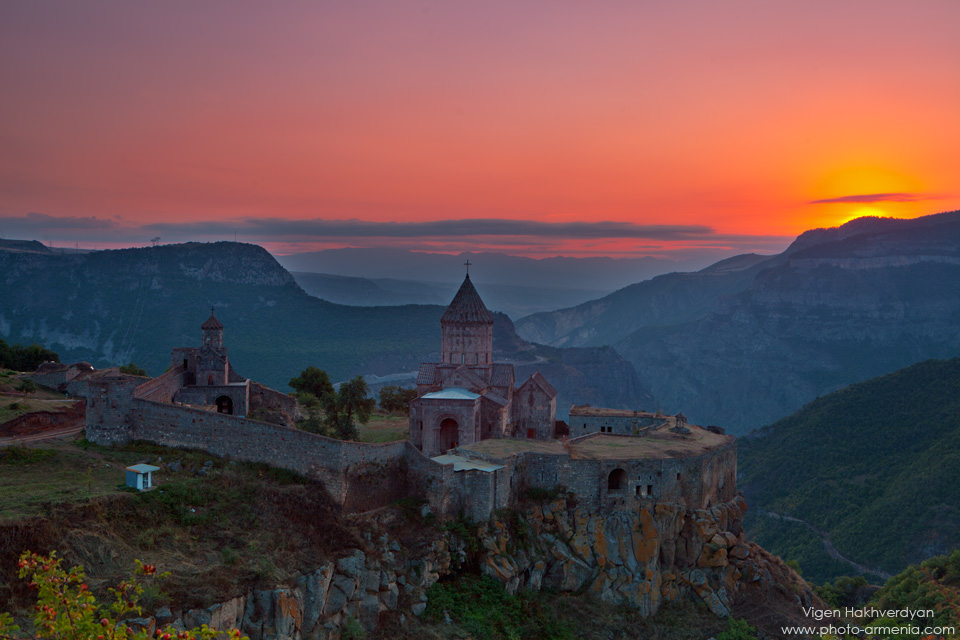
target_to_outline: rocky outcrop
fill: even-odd
[[[745,567],[751,560],[750,548],[745,541],[741,524],[747,505],[741,496],[733,501],[702,510],[688,510],[677,504],[639,505],[631,510],[602,514],[592,513],[564,500],[526,508],[510,517],[495,518],[481,527],[482,571],[501,580],[511,592],[521,587],[536,590],[546,587],[563,591],[587,591],[610,603],[638,607],[644,616],[653,615],[662,603],[690,594],[704,601],[717,616],[728,616]]]
[[[271,590],[253,590],[244,595],[207,608],[171,612],[165,608],[136,623],[146,629],[171,625],[180,630],[205,625],[218,629],[238,628],[252,640],[337,640],[348,630],[372,632],[381,627],[385,616],[393,615],[400,626],[426,610],[429,587],[464,566],[479,566],[481,572],[502,582],[508,591],[552,589],[570,592],[585,591],[608,603],[638,608],[642,616],[654,615],[663,603],[683,598],[698,598],[718,617],[730,616],[739,593],[751,588],[772,592],[779,590],[792,608],[809,602],[813,595],[788,582],[803,582],[779,560],[744,539],[741,523],[747,505],[741,496],[708,509],[689,510],[677,504],[659,503],[611,513],[592,513],[565,499],[501,512],[476,528],[476,538],[467,542],[447,530],[425,547],[408,552],[385,534],[365,550],[360,549],[298,577],[293,585]]]
[[[377,629],[382,614],[390,612],[419,615],[426,609],[426,590],[451,568],[451,548],[455,556],[462,553],[462,545],[446,535],[439,538],[424,552],[410,558],[396,542],[383,536],[366,552],[358,548],[349,555],[324,564],[312,572],[298,576],[294,586],[269,590],[253,590],[244,595],[209,607],[175,611],[165,608],[158,610],[153,617],[137,619],[138,626],[151,629],[170,625],[179,630],[206,626],[221,630],[237,628],[252,640],[338,640],[345,629],[358,625],[368,632]]]

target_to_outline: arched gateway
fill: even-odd
[[[441,452],[445,452],[451,449],[456,448],[459,444],[459,426],[456,420],[452,418],[446,418],[441,421],[440,426],[439,443]]]

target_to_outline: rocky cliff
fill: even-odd
[[[496,517],[481,527],[482,571],[502,581],[511,592],[520,587],[537,590],[546,587],[562,591],[588,591],[606,602],[636,607],[646,616],[656,613],[661,603],[688,596],[699,598],[718,616],[727,617],[745,570],[750,579],[757,570],[750,559],[751,552],[742,532],[742,519],[747,503],[739,499],[709,509],[690,511],[676,504],[659,504],[604,514],[592,513],[565,500],[529,507],[510,517]]]
[[[742,498],[709,509],[690,511],[673,504],[658,504],[615,513],[593,514],[564,499],[501,512],[465,537],[443,531],[432,543],[413,554],[385,534],[365,547],[298,577],[294,586],[271,590],[256,590],[212,607],[179,611],[162,610],[136,623],[147,628],[170,624],[182,628],[207,624],[219,629],[237,627],[253,640],[314,640],[342,638],[347,629],[359,624],[365,631],[394,637],[410,632],[413,618],[422,615],[427,606],[429,588],[439,580],[451,580],[466,566],[479,566],[481,572],[502,582],[511,594],[520,589],[590,593],[605,602],[637,609],[643,617],[654,615],[663,603],[689,598],[701,601],[716,617],[729,617],[748,589],[761,590],[772,601],[778,599],[794,616],[815,597],[780,561],[744,539],[741,524],[746,505]]]

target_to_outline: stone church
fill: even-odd
[[[284,422],[291,424],[294,417],[299,415],[295,401],[286,395],[254,382],[238,374],[231,365],[223,338],[224,327],[211,308],[211,315],[201,326],[201,344],[200,348],[184,347],[172,349],[171,371],[183,371],[170,402],[194,406],[216,407],[216,412],[239,416],[247,416],[259,409],[276,412],[282,415]]]
[[[421,363],[417,380],[417,398],[410,403],[410,440],[427,456],[440,455],[451,449],[490,438],[513,437],[545,440],[554,438],[557,391],[540,373],[536,372],[516,388],[513,364],[493,362],[493,330],[494,318],[483,302],[467,274],[465,280],[441,318],[441,363]]]

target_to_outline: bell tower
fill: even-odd
[[[223,352],[223,324],[214,316],[214,308],[211,308],[211,316],[201,325],[202,335],[202,348],[212,349],[219,352]]]
[[[442,337],[441,342],[442,365],[459,364],[488,366],[492,364],[492,350],[494,318],[483,302],[473,285],[467,272],[466,277],[451,303],[441,318]],[[466,264],[469,269],[469,260]]]

